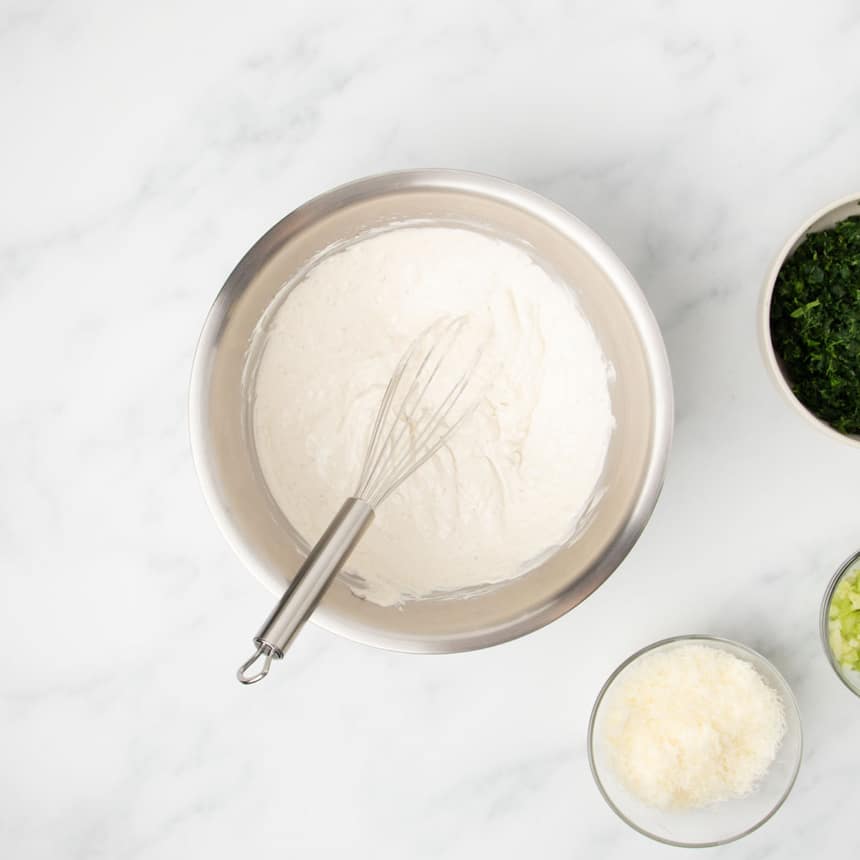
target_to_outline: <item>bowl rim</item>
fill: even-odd
[[[784,397],[805,420],[829,437],[834,438],[852,447],[860,448],[860,435],[855,436],[841,433],[808,409],[796,396],[788,383],[772,342],[770,326],[770,310],[774,288],[780,270],[795,248],[815,224],[836,210],[853,203],[860,203],[860,189],[855,193],[843,196],[821,207],[804,221],[785,241],[769,268],[760,296],[757,317],[758,339],[764,362],[770,376]],[[860,215],[860,205],[858,205],[858,215]]]
[[[311,620],[323,629],[363,644],[405,653],[450,653],[476,650],[516,639],[555,621],[580,603],[613,573],[632,549],[650,519],[662,489],[673,433],[674,398],[668,357],[659,325],[638,282],[608,244],[593,230],[561,206],[531,190],[507,180],[481,173],[447,168],[426,168],[386,172],[353,180],[326,191],[300,205],[264,233],[236,264],[213,302],[199,336],[192,363],[188,402],[190,444],[192,457],[204,499],[222,535],[245,568],[265,586],[268,578],[253,548],[230,518],[229,506],[221,496],[211,466],[207,440],[207,387],[222,324],[249,281],[249,273],[262,264],[274,248],[331,208],[370,196],[417,190],[449,190],[489,197],[526,211],[582,246],[617,290],[636,321],[654,389],[650,455],[643,474],[640,493],[616,537],[611,556],[578,583],[572,583],[535,610],[495,626],[452,636],[419,637],[379,630],[328,610],[323,600]]]
[[[657,842],[675,847],[690,848],[706,848],[722,846],[737,841],[758,829],[773,817],[786,801],[796,782],[803,756],[803,731],[800,710],[792,688],[771,661],[755,650],[744,644],[727,638],[706,634],[681,634],[656,641],[639,649],[618,665],[603,684],[592,708],[587,730],[587,751],[590,770],[598,790],[609,807],[620,819],[637,832]],[[798,754],[791,777],[785,789],[768,813],[751,826],[724,839],[699,842],[686,842],[665,838],[650,831],[633,821],[620,810],[609,795],[599,775],[594,758],[594,732],[597,715],[606,694],[620,674],[629,666],[647,653],[681,642],[706,642],[718,647],[729,646],[745,653],[765,664],[782,683],[784,689],[787,693],[786,706],[793,710],[797,718],[798,732]]]
[[[860,689],[852,685],[845,676],[841,667],[834,655],[829,642],[829,610],[833,595],[837,586],[844,576],[860,563],[860,551],[857,551],[847,558],[839,567],[829,581],[824,593],[821,604],[819,618],[819,629],[821,642],[829,663],[839,679],[854,695],[860,697]]]

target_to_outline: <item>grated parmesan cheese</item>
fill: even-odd
[[[648,805],[663,808],[695,808],[750,794],[772,763],[785,732],[785,716],[781,698],[762,678],[751,664],[720,649],[691,643],[644,655],[624,672],[608,696],[604,734],[614,768],[628,789]]]

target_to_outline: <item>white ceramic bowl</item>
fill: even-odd
[[[599,790],[613,811],[635,830],[659,842],[682,847],[712,847],[736,840],[752,832],[772,817],[786,799],[794,784],[802,758],[802,732],[799,711],[793,693],[784,678],[766,658],[740,643],[705,635],[686,635],[658,641],[633,654],[614,671],[601,690],[594,705],[588,731],[588,751],[591,768]],[[777,692],[783,703],[786,721],[786,732],[776,758],[757,789],[747,796],[700,809],[684,810],[663,810],[646,805],[628,791],[614,771],[609,750],[604,740],[604,704],[609,693],[633,665],[645,655],[661,650],[667,650],[688,644],[697,644],[722,650],[752,664],[767,684]]]
[[[778,274],[784,263],[802,242],[808,234],[824,230],[852,215],[860,215],[860,192],[842,198],[825,206],[805,221],[788,239],[777,256],[768,274],[762,293],[758,316],[759,340],[766,366],[778,388],[798,413],[830,437],[860,448],[860,436],[841,433],[810,411],[793,393],[782,363],[773,346],[770,325],[770,313],[772,296]]]

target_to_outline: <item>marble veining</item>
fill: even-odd
[[[702,4],[652,0],[626,5],[587,1],[265,2],[242,8],[220,2],[125,4],[83,0],[77,4],[9,2],[0,9],[0,101],[5,121],[0,143],[0,352],[4,395],[0,408],[0,636],[5,657],[0,689],[0,855],[18,860],[259,856],[272,850],[307,858],[651,858],[670,852],[627,829],[601,801],[587,768],[584,734],[591,704],[605,677],[631,651],[659,637],[704,631],[738,638],[772,657],[794,687],[803,713],[806,750],[799,781],[785,808],[759,832],[714,854],[733,860],[856,851],[857,701],[834,679],[817,642],[817,605],[830,573],[860,543],[856,499],[857,452],[814,432],[784,404],[763,370],[753,326],[759,287],[785,236],[822,203],[860,188],[860,13],[852,0]],[[308,628],[271,684],[243,690],[232,674],[271,598],[230,553],[201,500],[189,454],[186,403],[191,357],[207,309],[230,269],[257,237],[304,199],[357,176],[411,166],[452,166],[509,177],[560,202],[603,235],[638,278],[664,330],[678,398],[676,439],[663,495],[647,531],[615,575],[572,614],[527,638],[480,653],[428,658],[383,653]]]

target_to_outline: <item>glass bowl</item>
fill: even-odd
[[[800,766],[802,751],[802,732],[799,711],[792,691],[782,676],[767,659],[746,646],[728,640],[702,635],[687,635],[661,640],[634,653],[615,670],[601,689],[593,708],[588,730],[588,752],[591,769],[599,791],[616,814],[635,830],[659,842],[680,847],[711,847],[734,841],[756,830],[777,811],[792,789]],[[615,773],[603,736],[605,714],[602,706],[608,693],[635,663],[647,654],[676,648],[688,644],[698,644],[724,651],[751,664],[782,699],[786,722],[786,731],[774,761],[755,791],[748,795],[699,809],[667,810],[646,805],[630,792]]]
[[[820,630],[823,647],[830,663],[840,680],[856,695],[860,696],[860,672],[842,667],[834,655],[830,646],[828,625],[830,605],[836,588],[844,576],[860,567],[860,552],[857,552],[846,560],[839,568],[828,584],[822,602],[820,614]]]

